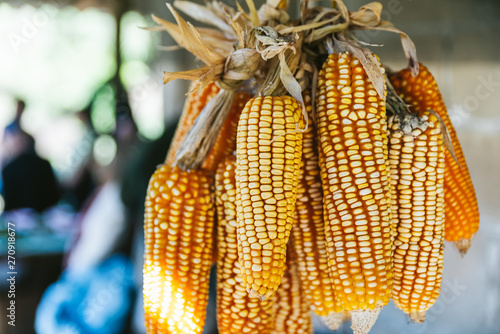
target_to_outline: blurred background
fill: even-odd
[[[185,98],[188,82],[176,81],[163,86],[162,72],[192,69],[194,59],[181,50],[163,51],[161,47],[174,45],[168,34],[139,29],[153,25],[151,14],[172,20],[164,1],[150,0],[13,0],[0,2],[0,133],[0,165],[2,170],[0,208],[0,310],[8,308],[7,223],[14,223],[16,231],[16,327],[9,326],[4,313],[0,317],[0,333],[35,333],[35,322],[38,333],[144,333],[140,295],[142,260],[142,224],[143,202],[149,176],[165,155]],[[495,0],[380,0],[384,7],[382,17],[409,34],[417,46],[419,60],[429,68],[436,78],[461,141],[478,197],[481,216],[481,226],[467,255],[462,258],[451,245],[446,246],[443,288],[439,301],[430,309],[425,324],[415,325],[391,304],[385,307],[371,333],[401,334],[426,333],[500,333],[500,151],[500,2]],[[406,65],[397,35],[378,32],[362,36],[363,40],[385,46],[372,48],[389,67],[399,69]],[[213,303],[209,308],[206,334],[215,333]],[[364,1],[344,0],[350,10],[356,10]],[[344,324],[338,332],[350,334],[349,324]],[[329,333],[321,324],[316,324],[317,333]],[[292,1],[296,14],[299,1]]]

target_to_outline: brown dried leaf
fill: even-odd
[[[440,124],[442,130],[443,136],[443,143],[446,148],[457,164],[461,167],[460,163],[459,163],[455,153],[453,145],[450,134],[446,125],[442,118],[439,115],[435,110],[429,109],[428,112],[429,112],[437,118]]]
[[[200,35],[193,26],[185,21],[174,9],[171,5],[167,3],[167,6],[175,18],[178,25],[176,29],[172,29],[171,25],[165,25],[161,22],[157,23],[163,24],[177,43],[186,49],[201,60],[207,65],[215,65],[221,63],[225,60],[225,57],[216,52],[205,43]]]
[[[225,14],[227,17],[229,21],[230,25],[233,30],[235,35],[236,35],[238,43],[237,44],[236,49],[241,49],[245,47],[245,35],[243,29],[240,24],[234,21],[232,17],[229,13],[225,12]]]
[[[200,5],[190,1],[175,0],[173,4],[176,8],[192,18],[200,22],[208,24],[214,26],[218,28],[222,31],[230,36],[233,35],[233,31],[229,24],[225,21],[218,15],[212,11],[210,7]]]
[[[357,58],[358,58],[366,72],[368,77],[371,81],[380,98],[385,100],[385,89],[384,70],[381,66],[379,60],[373,55],[371,51],[358,45],[353,42],[335,40],[335,48],[340,52],[349,52],[353,54]]]
[[[273,58],[280,53],[284,52],[286,49],[291,49],[295,54],[296,50],[294,45],[299,38],[298,34],[282,35],[280,34],[270,26],[263,26],[261,27],[256,27],[255,29],[256,47],[257,51],[261,54],[262,58],[266,60]]]
[[[304,119],[305,123],[305,129],[298,129],[298,125],[296,123],[296,131],[304,131],[308,129],[309,123],[308,114],[306,110],[305,104],[303,100],[302,91],[301,87],[297,80],[296,80],[287,64],[284,53],[279,53],[280,67],[280,79],[283,85],[288,92],[301,106]]]
[[[185,170],[198,169],[209,154],[220,130],[231,108],[235,94],[235,90],[229,91],[221,89],[214,98],[209,101],[195,120],[191,128],[186,135],[182,144],[176,154],[174,164]]]
[[[242,81],[250,79],[252,75],[258,68],[262,63],[262,59],[259,53],[254,49],[241,49],[232,53],[228,58],[226,62],[224,72],[223,79],[232,80],[242,80]]]
[[[260,22],[264,22],[264,24],[268,24],[267,22],[273,21],[273,20],[278,22],[280,23],[284,23],[289,22],[290,18],[287,12],[283,10],[281,10],[267,3],[265,3],[259,8],[258,13],[259,18]]]
[[[404,52],[406,57],[408,61],[408,66],[410,69],[413,77],[417,77],[419,70],[419,66],[417,58],[416,48],[414,43],[408,35],[394,26],[391,22],[382,20],[377,26],[371,27],[362,27],[359,29],[375,30],[386,31],[395,33],[399,34]]]
[[[309,36],[307,39],[307,42],[313,42],[323,38],[334,33],[339,32],[345,30],[349,25],[348,21],[344,23],[341,23],[313,30],[313,31]]]
[[[164,84],[176,79],[195,80],[199,80],[205,77],[205,81],[208,79],[212,79],[207,84],[212,81],[215,81],[216,77],[221,75],[223,68],[223,64],[212,66],[206,66],[199,68],[185,71],[171,72],[164,72],[163,79]]]
[[[349,12],[342,0],[334,0],[336,7],[341,15],[348,24],[350,20],[349,16]]]
[[[380,21],[382,8],[383,8],[382,4],[378,2],[371,2],[359,8],[360,9],[356,12],[351,13],[350,18],[352,23],[356,25],[363,26],[376,26]]]
[[[245,0],[249,9],[252,22],[252,23],[254,27],[260,26],[260,22],[258,14],[258,12],[256,9],[255,4],[253,0]]]
[[[295,32],[301,32],[303,31],[315,29],[325,25],[331,23],[335,22],[341,16],[339,16],[334,17],[334,18],[318,22],[304,24],[302,25],[287,27],[279,30],[278,32],[281,34],[287,34]]]

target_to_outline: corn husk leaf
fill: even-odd
[[[265,3],[260,7],[258,11],[258,15],[260,22],[266,22],[266,24],[270,24],[267,22],[276,21],[280,23],[284,23],[289,22],[290,18],[287,12],[283,10],[278,9],[278,8],[271,4]]]
[[[331,34],[345,30],[349,25],[348,21],[343,23],[340,23],[317,29],[314,29],[307,39],[307,42],[311,43],[312,42],[322,39]]]
[[[408,61],[408,66],[411,71],[413,77],[417,76],[419,72],[419,66],[417,58],[416,49],[415,45],[409,36],[394,26],[391,22],[387,21],[381,21],[377,26],[369,27],[359,27],[359,29],[374,30],[386,31],[395,33],[399,34],[401,41],[402,46],[406,57]]]
[[[336,8],[347,23],[349,23],[350,19],[349,12],[342,0],[334,0],[334,1]]]
[[[375,26],[379,24],[381,16],[381,12],[383,7],[381,3],[377,2],[371,2],[359,8],[358,12],[354,12],[350,14],[351,23],[356,25],[368,27],[369,26]]]
[[[233,49],[236,39],[229,39],[225,38],[223,33],[215,29],[208,28],[204,28],[196,27],[196,29],[200,34],[204,42],[211,48],[216,52],[222,55],[226,55],[230,53]]]
[[[157,49],[162,51],[166,51],[168,52],[182,50],[182,48],[180,46],[176,45],[173,45],[169,46],[158,46]]]
[[[211,82],[216,81],[219,79],[223,71],[223,64],[219,64],[214,66],[206,66],[199,68],[185,71],[173,72],[164,72],[163,78],[164,84],[176,79],[182,79],[187,80],[198,81],[195,87],[199,89],[203,88]]]
[[[218,28],[226,34],[230,36],[233,34],[233,31],[229,24],[221,17],[215,13],[212,9],[214,7],[203,6],[190,1],[175,0],[173,5],[182,12],[199,22],[214,26]]]
[[[334,18],[322,21],[304,24],[302,25],[283,28],[278,31],[281,34],[285,34],[301,32],[308,30],[311,30],[316,29],[327,24],[335,22],[341,16],[339,16],[334,17]]]
[[[185,170],[199,169],[202,164],[210,152],[220,130],[231,108],[235,95],[235,90],[228,91],[222,88],[213,99],[209,101],[195,120],[191,128],[186,135],[182,144],[176,154],[174,164]]]
[[[273,58],[277,55],[283,52],[288,49],[292,49],[294,53],[296,52],[295,43],[298,39],[298,35],[290,34],[292,35],[283,35],[279,34],[276,30],[269,26],[264,26],[260,27],[255,27],[255,37],[256,41],[255,46],[257,50],[261,55],[264,60],[268,60]]]
[[[245,0],[250,12],[250,15],[252,23],[254,27],[260,26],[260,22],[257,9],[256,10],[255,4],[253,0]]]
[[[302,94],[302,90],[300,85],[293,75],[286,61],[284,53],[279,53],[280,67],[280,79],[283,85],[291,96],[301,105],[302,109],[302,113],[304,118],[305,124],[305,129],[299,129],[296,123],[296,131],[306,131],[309,125],[308,114],[305,105]]]
[[[300,54],[295,47],[296,45],[300,48],[302,41],[298,35],[282,35],[276,32],[272,27],[264,26],[255,29],[256,47],[257,52],[266,60],[271,60],[269,66],[268,65],[269,70],[260,90],[260,94],[265,96],[270,95],[282,95],[287,90],[280,86],[281,79],[279,79],[282,66],[286,66],[290,72],[294,73],[297,68],[300,58]],[[282,60],[274,57],[281,54],[285,59],[285,65],[280,61]]]
[[[206,43],[205,43],[197,30],[190,24],[185,21],[173,8],[169,3],[167,6],[172,13],[177,23],[177,25],[161,19],[153,15],[153,19],[164,27],[178,44],[200,59],[207,65],[216,65],[224,62],[225,58],[224,56],[219,54]]]
[[[226,13],[229,23],[235,34],[237,39],[237,42],[236,49],[241,49],[245,48],[245,34],[241,25],[233,19],[230,15],[231,14]]]
[[[358,45],[352,41],[345,41],[335,40],[335,49],[339,52],[349,52],[353,54],[357,58],[358,58],[366,72],[368,77],[371,81],[380,98],[385,100],[385,91],[384,68],[380,66],[380,63],[377,58],[373,55],[371,51]]]
[[[442,118],[439,115],[435,110],[429,109],[428,111],[437,118],[440,124],[442,131],[443,139],[443,143],[446,148],[457,164],[462,168],[456,156],[451,138],[450,134],[446,125]]]
[[[253,73],[257,70],[262,63],[262,59],[260,55],[255,49],[250,49],[246,48],[235,51],[231,54],[226,61],[223,79],[230,80],[238,80],[242,81],[247,80],[251,78]]]

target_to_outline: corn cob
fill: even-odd
[[[198,171],[183,171],[176,167],[164,165],[156,170],[150,180],[145,205],[145,225],[144,304],[148,333],[190,333],[202,333],[208,296],[209,273],[212,262],[212,231],[214,223],[214,208],[212,192],[212,179],[208,172]]]
[[[275,326],[272,332],[274,334],[312,334],[313,330],[311,318],[311,313],[308,301],[304,294],[297,271],[297,262],[295,253],[292,245],[288,246],[286,264],[282,281],[275,294],[274,314],[275,318]]]
[[[263,299],[272,295],[280,283],[286,256],[286,247],[293,221],[302,149],[302,133],[295,130],[304,128],[301,109],[295,100],[288,96],[267,96],[253,98],[246,105],[239,120],[237,140],[237,167],[236,171],[238,238],[238,249],[243,281],[249,293]]]
[[[449,133],[456,157],[459,164],[457,164],[450,152],[445,151],[445,161],[446,167],[444,185],[446,218],[445,219],[445,239],[454,243],[461,253],[465,254],[470,246],[471,241],[479,227],[479,213],[477,201],[474,189],[464,155],[455,130],[452,124],[435,79],[426,67],[420,64],[420,71],[417,77],[413,78],[409,70],[403,70],[389,77],[395,89],[405,102],[412,106],[412,111],[419,113],[429,109],[435,110],[443,120]]]
[[[228,116],[225,121],[209,154],[201,168],[211,171],[215,173],[220,162],[228,156],[233,154],[236,149],[236,141],[238,121],[242,111],[246,103],[250,98],[250,95],[244,92],[241,92],[236,94],[235,98]]]
[[[173,138],[164,164],[173,165],[175,155],[182,143],[187,133],[202,110],[209,101],[219,92],[220,89],[214,82],[209,84],[199,91],[190,92],[187,98]],[[190,87],[194,89],[194,84]]]
[[[294,223],[292,233],[297,259],[298,272],[304,291],[313,311],[319,316],[328,316],[328,324],[333,326],[335,331],[340,325],[342,318],[342,307],[336,300],[332,281],[328,272],[328,257],[326,249],[325,230],[323,215],[323,196],[320,172],[318,164],[318,154],[315,133],[315,127],[311,122],[303,135],[303,141],[302,166],[300,171]],[[305,93],[304,98],[310,121],[313,119],[310,93]]]
[[[358,59],[348,53],[330,54],[319,75],[317,108],[319,147],[319,158],[324,195],[324,215],[330,274],[333,279],[337,299],[346,311],[351,311],[353,329],[355,333],[366,333],[374,323],[382,306],[388,304],[392,286],[392,243],[390,213],[390,191],[387,129],[385,107],[385,99],[380,98]]]
[[[390,137],[390,145],[389,156],[391,167],[392,209],[392,219],[397,222],[397,236],[395,241],[393,290],[392,297],[397,307],[409,315],[414,322],[423,322],[425,318],[425,312],[435,303],[440,291],[442,278],[444,241],[444,196],[443,187],[445,168],[445,157],[441,127],[436,116],[427,111],[422,113],[422,119],[427,123],[427,128],[416,127],[409,133],[402,133],[397,117],[391,117],[389,121]]]
[[[273,298],[261,302],[258,298],[249,298],[240,275],[240,265],[238,261],[237,236],[236,207],[235,201],[236,191],[235,177],[236,161],[234,156],[229,156],[218,167],[216,177],[216,197],[218,220],[218,231],[219,247],[217,263],[217,315],[219,334],[254,333],[264,334],[270,333],[273,326]]]

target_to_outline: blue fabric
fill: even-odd
[[[62,274],[60,279],[46,290],[37,309],[35,324],[35,329],[38,334],[70,333],[75,334],[117,334],[121,333],[126,323],[128,313],[130,309],[133,287],[132,266],[128,259],[121,255],[114,255],[105,261],[95,269],[81,275],[72,275],[66,272]]]

